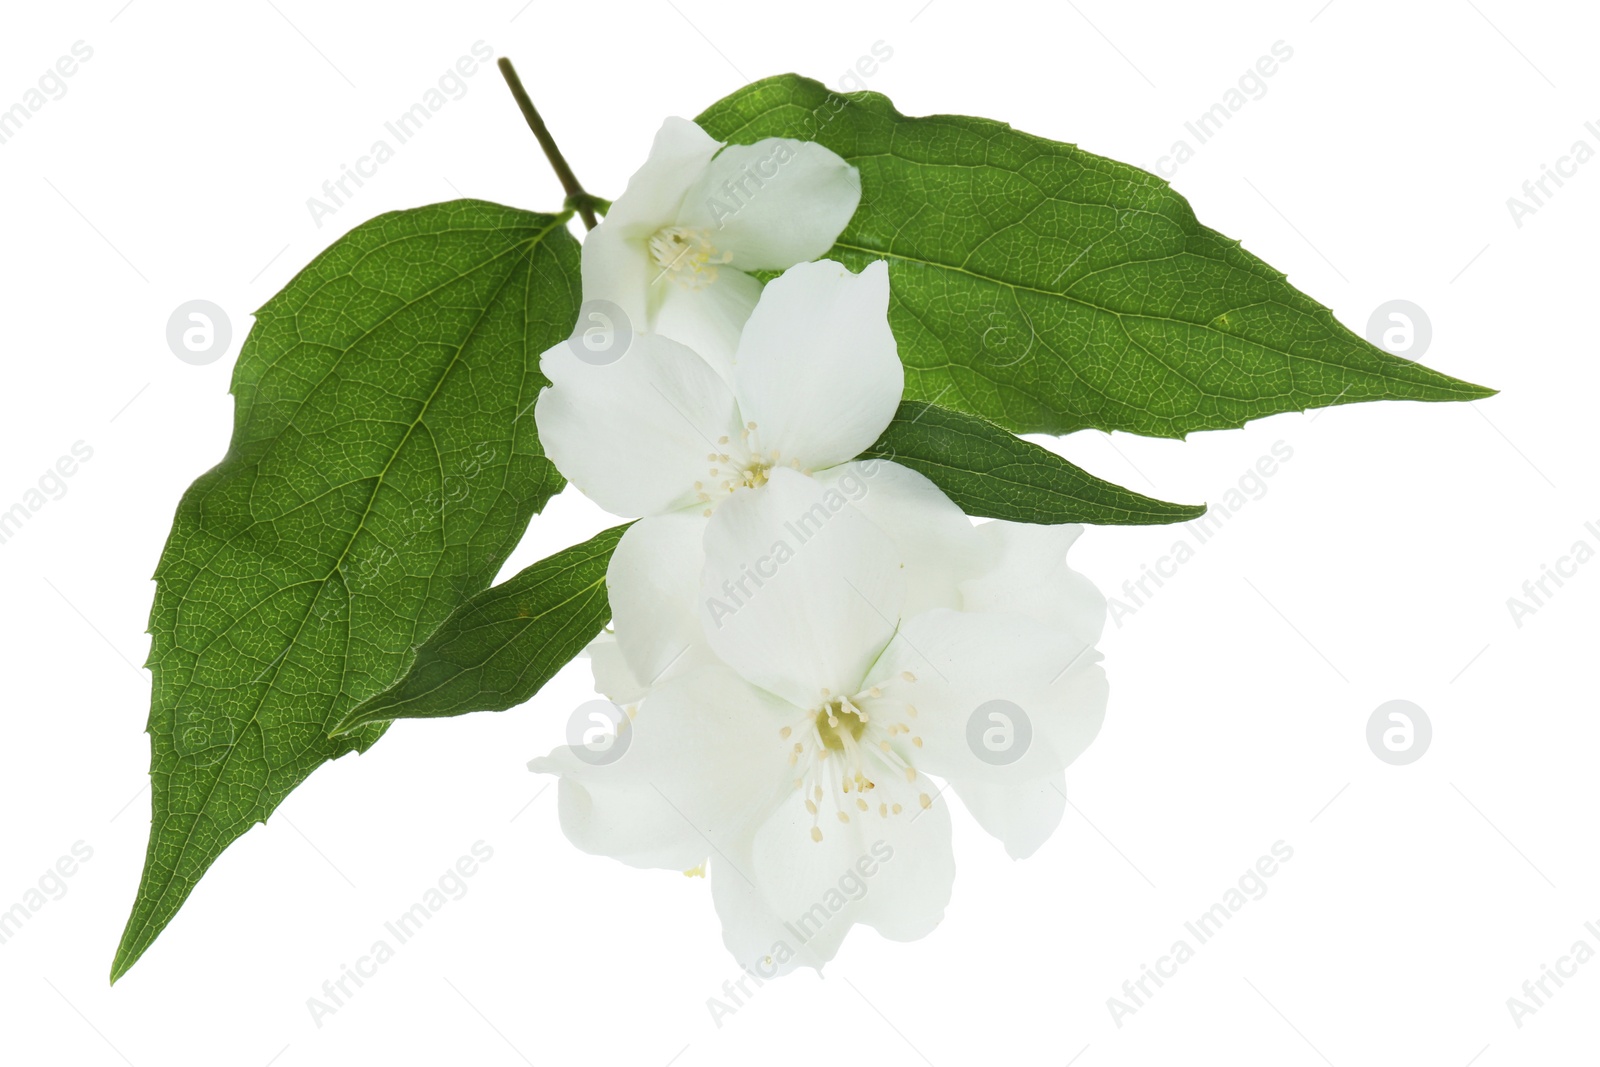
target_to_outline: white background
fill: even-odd
[[[1600,561],[1585,566],[1519,628],[1505,603],[1600,521],[1592,462],[1598,161],[1585,166],[1518,228],[1505,202],[1600,119],[1592,50],[1600,20],[1579,5],[1355,0],[1238,3],[746,2],[343,4],[100,0],[17,9],[0,38],[0,107],[9,106],[80,39],[94,55],[0,152],[4,216],[0,508],[11,506],[80,439],[94,455],[0,552],[6,673],[0,909],[11,906],[80,840],[94,855],[0,952],[0,1059],[90,1064],[573,1063],[1011,1063],[1535,1064],[1592,1058],[1600,962],[1587,964],[1518,1028],[1505,1003],[1600,921],[1594,659]],[[554,796],[523,764],[558,743],[569,710],[591,694],[579,663],[516,712],[396,725],[371,753],[326,766],[221,858],[164,935],[114,990],[106,976],[139,876],[148,824],[145,651],[152,573],[180,492],[224,453],[233,411],[226,384],[251,312],[337,235],[377,213],[465,195],[550,210],[562,197],[496,73],[488,67],[339,212],[316,227],[305,205],[478,40],[513,58],[580,177],[602,196],[619,193],[665,113],[689,116],[753,78],[794,69],[833,83],[880,40],[894,54],[868,81],[907,113],[976,113],[1148,168],[1278,40],[1294,55],[1173,180],[1206,223],[1243,242],[1359,331],[1383,301],[1414,300],[1433,321],[1426,364],[1503,391],[1478,405],[1376,404],[1288,415],[1178,443],[1081,432],[1055,446],[1094,472],[1165,499],[1218,501],[1280,440],[1294,457],[1103,644],[1113,692],[1104,732],[1068,775],[1073,806],[1048,846],[1019,864],[957,811],[958,884],[944,924],[923,942],[900,946],[858,928],[824,978],[807,971],[766,986],[717,1027],[706,1005],[738,971],[722,947],[705,882],[580,855],[558,833]],[[305,1004],[480,839],[495,850],[469,889],[319,1028]],[[1115,1025],[1107,1003],[1280,839],[1294,858],[1142,1008]],[[1083,537],[1074,560],[1111,595],[1190,531],[1104,528]],[[200,297],[232,315],[233,349],[204,368],[174,359],[163,334],[173,308]],[[1394,768],[1367,750],[1367,717],[1395,697],[1425,708],[1435,737],[1420,762]],[[607,524],[569,492],[538,519],[506,573]]]

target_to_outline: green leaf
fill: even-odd
[[[1115,525],[1156,524],[1191,520],[1205,513],[1206,506],[1173,504],[1150,498],[1097,478],[1054,453],[977,416],[917,401],[904,401],[878,441],[862,455],[892,460],[924,474],[969,515],[1040,524],[1083,523]]]
[[[1065,433],[1088,427],[1166,437],[1231,427],[1271,414],[1373,399],[1472,400],[1493,393],[1386,353],[1346,329],[1321,305],[1287,283],[1283,275],[1196,219],[1187,201],[1154,174],[988,120],[957,116],[906,118],[878,93],[837,94],[816,81],[785,74],[749,85],[709,108],[697,121],[714,137],[739,144],[783,136],[819,141],[861,169],[862,205],[828,255],[857,270],[879,258],[889,261],[892,290],[890,318],[907,370],[907,396],[978,414],[1017,432]]]
[[[332,740],[328,733],[353,707],[394,681],[417,646],[456,606],[489,585],[535,513],[564,483],[539,447],[530,407],[545,381],[537,370],[540,352],[569,335],[579,305],[579,250],[561,218],[476,201],[459,201],[381,216],[355,229],[320,255],[260,310],[234,370],[235,426],[227,455],[184,493],[157,571],[150,634],[153,823],[142,882],[111,971],[115,982],[167,925],[212,862],[322,763],[376,742],[382,725]]]
[[[339,733],[398,718],[430,718],[509,709],[528,700],[599,633],[611,616],[605,579],[610,558],[626,527],[625,523],[537,562],[505,582],[480,593],[458,607],[419,649],[407,673],[391,687],[359,705],[334,729]]]

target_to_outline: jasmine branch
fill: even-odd
[[[532,102],[509,58],[501,57],[497,65],[528,125],[538,141],[567,195],[567,204],[576,210],[587,228],[592,230],[597,224],[594,207],[605,202],[584,190]]]

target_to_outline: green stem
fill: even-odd
[[[585,191],[576,177],[532,102],[509,58],[501,57],[497,64],[530,129],[534,134],[567,194],[567,203],[578,212],[587,229],[592,230],[597,224],[594,207],[598,199]]]

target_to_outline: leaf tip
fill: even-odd
[[[108,985],[114,987],[139,958],[141,952],[129,952],[125,943],[119,946],[114,958],[110,971]]]
[[[1130,517],[1115,525],[1165,525],[1190,522],[1202,517],[1208,512],[1209,504],[1181,504],[1162,501],[1152,498],[1144,498],[1152,505],[1152,509]]]
[[[328,736],[333,739],[347,739],[358,730],[384,720],[382,715],[383,707],[382,699],[390,690],[385,690],[369,698],[348,711],[338,722],[329,729]]]
[[[359,717],[360,707],[353,710],[337,723],[329,729],[327,736],[331,739],[340,739],[365,724]]]

